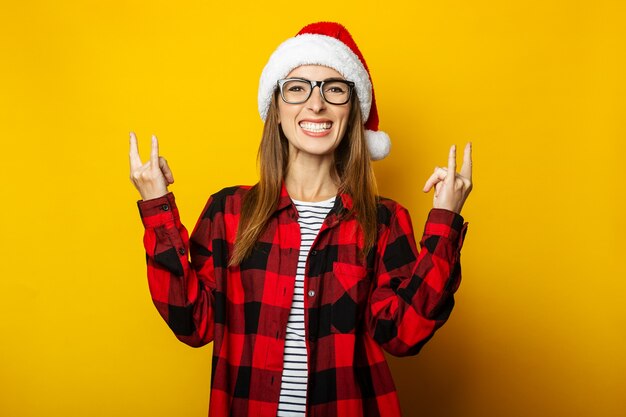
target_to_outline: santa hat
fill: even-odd
[[[265,122],[276,85],[278,80],[284,78],[295,68],[302,65],[322,65],[335,69],[346,79],[354,82],[357,95],[359,99],[365,131],[365,136],[371,159],[378,160],[388,155],[390,148],[390,139],[386,133],[378,130],[379,121],[373,87],[367,64],[353,39],[345,27],[337,23],[331,22],[321,22],[308,25],[301,29],[296,36],[287,40],[280,45],[271,56],[261,75],[258,94],[258,107],[261,117]]]

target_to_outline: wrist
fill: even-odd
[[[146,201],[155,199],[160,198],[168,194],[168,190],[163,191],[158,191],[146,192],[140,193],[143,201]]]

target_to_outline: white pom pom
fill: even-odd
[[[391,145],[390,139],[388,135],[384,132],[380,131],[365,130],[365,137],[366,141],[370,154],[372,160],[379,160],[385,158],[389,154]]]

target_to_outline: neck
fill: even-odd
[[[307,156],[300,154],[291,158],[286,171],[285,180],[285,185],[290,196],[296,200],[313,202],[326,200],[336,195],[339,187],[339,178],[335,171],[332,157],[330,158],[319,158]]]

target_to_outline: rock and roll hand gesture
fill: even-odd
[[[472,173],[471,142],[465,146],[463,162],[460,173],[456,173],[456,145],[453,145],[450,149],[447,168],[435,167],[434,172],[426,182],[423,189],[424,192],[428,192],[431,188],[435,187],[433,203],[433,208],[440,208],[449,210],[459,214],[467,197],[472,189]],[[451,175],[447,174],[454,173]]]
[[[456,173],[456,148],[454,144],[450,149],[447,168],[435,167],[434,172],[425,183],[423,191],[428,192],[434,187],[433,207],[446,209],[460,214],[463,205],[472,189],[472,174],[471,143],[465,146],[463,163],[460,173]],[[150,160],[143,164],[139,155],[136,135],[131,131],[130,136],[130,179],[139,192],[143,200],[147,200],[160,197],[168,193],[167,187],[174,182],[173,175],[165,158],[159,156],[158,139],[153,134]],[[455,175],[448,175],[451,171]]]
[[[133,183],[141,195],[143,201],[160,197],[168,193],[167,187],[174,182],[174,178],[165,158],[159,156],[158,141],[155,135],[152,136],[151,154],[150,160],[143,164],[139,155],[136,135],[132,131],[130,134],[130,178]]]

